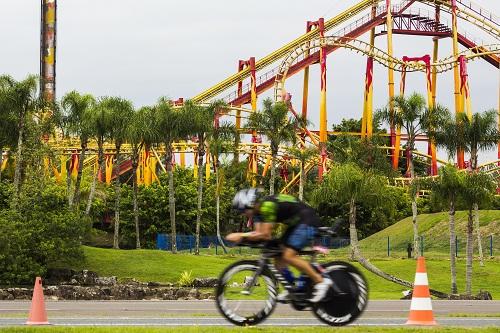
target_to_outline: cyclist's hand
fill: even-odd
[[[231,242],[234,243],[240,243],[242,241],[243,237],[243,233],[232,233],[226,236],[226,240]]]

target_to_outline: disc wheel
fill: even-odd
[[[243,326],[257,325],[268,317],[276,307],[277,285],[274,277],[267,267],[255,278],[255,282],[253,286],[249,286],[259,267],[258,261],[245,260],[234,263],[225,269],[220,276],[216,290],[216,305],[219,311],[227,320],[236,325]]]
[[[366,307],[368,298],[368,285],[364,277],[358,269],[348,263],[337,261],[322,265],[338,289],[342,291],[341,295],[337,294],[331,289],[324,302],[320,302],[314,305],[313,310],[314,314],[323,322],[332,326],[344,326],[356,320]]]

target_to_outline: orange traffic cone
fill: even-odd
[[[43,291],[42,286],[42,282],[40,277],[36,277],[32,300],[28,321],[25,323],[28,325],[47,325],[49,324],[45,307]]]
[[[429,286],[425,265],[425,257],[418,257],[417,266],[411,304],[409,317],[406,323],[408,325],[437,325],[433,315]]]

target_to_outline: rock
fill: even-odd
[[[44,293],[47,299],[54,300],[139,300],[148,299],[167,300],[188,299],[192,300],[197,299],[213,299],[213,293],[202,293],[196,288],[191,289],[174,287],[150,287],[143,285],[128,285],[118,284],[111,286],[84,286],[65,284],[67,285],[49,286],[44,287]],[[24,288],[10,288],[6,289],[0,289],[0,300],[31,299],[32,289]]]
[[[0,289],[0,300],[9,300],[9,298],[10,296],[13,300],[13,296],[7,291],[2,289]]]
[[[117,278],[116,276],[112,276],[110,277],[97,277],[95,280],[95,285],[102,286],[112,286],[117,284]]]
[[[477,300],[493,300],[491,293],[487,291],[480,290],[480,291],[476,297]]]
[[[73,279],[77,280],[80,285],[87,286],[95,285],[96,284],[96,280],[98,277],[97,273],[87,270],[82,270],[84,271],[78,273],[73,276]]]
[[[148,282],[147,285],[149,287],[157,287],[161,286],[161,284],[157,282]]]
[[[200,295],[200,293],[198,289],[197,289],[194,288],[190,290],[188,294],[188,299],[198,299]]]
[[[177,291],[175,293],[175,298],[178,299],[184,299],[188,297],[189,295],[189,290],[187,289],[179,288],[181,289],[177,289]]]
[[[217,286],[218,280],[217,278],[195,278],[193,282],[193,286],[197,288],[213,288]]]

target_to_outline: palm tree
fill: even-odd
[[[402,96],[396,96],[390,101],[389,105],[393,105],[396,112],[391,112],[390,106],[378,111],[376,117],[389,124],[399,128],[403,128],[406,132],[408,137],[407,142],[407,148],[410,152],[409,161],[410,174],[412,185],[411,195],[412,199],[412,216],[414,240],[415,258],[421,254],[418,240],[417,203],[416,199],[418,192],[415,187],[415,172],[412,153],[415,149],[415,143],[418,136],[426,134],[430,129],[438,127],[449,112],[443,107],[438,105],[434,108],[430,109],[427,107],[427,103],[424,96],[414,93],[408,97]]]
[[[276,174],[275,169],[279,146],[285,143],[295,143],[297,128],[301,121],[288,116],[288,106],[283,102],[274,103],[269,97],[263,101],[263,110],[259,112],[255,112],[250,115],[247,125],[247,127],[255,130],[260,133],[264,134],[270,142],[271,154],[272,159],[271,162],[270,189],[270,195],[273,195],[275,191],[275,184]]]
[[[30,117],[43,107],[43,100],[39,99],[38,88],[38,80],[36,76],[30,75],[22,81],[17,81],[6,75],[0,76],[0,91],[2,103],[11,113],[15,120],[17,133],[16,156],[16,160],[13,185],[14,185],[14,190],[12,204],[13,207],[17,207],[18,200],[22,184],[21,175],[22,171],[22,167],[24,163],[23,158],[24,141],[26,134],[26,127]]]
[[[133,115],[134,111],[132,103],[129,101],[119,97],[110,97],[106,100],[105,107],[109,109],[110,117],[110,138],[115,142],[115,154],[113,170],[115,177],[115,206],[114,229],[113,248],[119,249],[119,238],[120,216],[121,187],[120,174],[120,158],[121,148],[127,137],[127,133],[131,119]]]
[[[75,91],[71,91],[64,96],[61,101],[61,105],[65,112],[66,116],[65,116],[68,129],[68,133],[79,136],[81,149],[79,159],[78,172],[75,184],[74,194],[72,198],[69,202],[70,207],[74,205],[79,209],[80,195],[80,188],[83,171],[83,165],[88,144],[92,131],[89,120],[90,109],[94,107],[95,101],[94,96],[87,94],[83,95]],[[68,172],[68,178],[71,179]]]
[[[196,231],[195,254],[199,256],[201,218],[202,214],[203,186],[203,178],[202,174],[204,157],[206,153],[206,149],[205,148],[207,141],[214,129],[214,120],[219,112],[220,109],[224,107],[225,103],[221,101],[216,101],[207,106],[203,106],[197,105],[191,101],[187,101],[183,107],[186,113],[191,116],[191,134],[195,135],[198,141],[197,151],[198,159],[198,199],[196,225]]]
[[[1,167],[3,164],[3,152],[4,148],[10,148],[10,150],[14,150],[17,142],[16,138],[18,137],[15,119],[15,115],[13,115],[12,111],[8,104],[8,95],[4,89],[9,89],[8,80],[5,80],[4,77],[0,77],[0,182],[2,179],[2,172]]]
[[[465,189],[462,193],[463,198],[467,205],[468,211],[467,233],[466,250],[466,294],[470,295],[472,287],[472,270],[473,248],[473,240],[474,218],[473,210],[476,208],[477,203],[489,199],[492,195],[496,185],[491,176],[485,173],[473,171],[466,173],[464,185]]]
[[[456,271],[456,259],[455,254],[456,244],[455,219],[456,203],[464,188],[465,174],[459,172],[455,166],[449,164],[439,170],[439,174],[437,178],[430,180],[430,187],[432,190],[432,194],[436,196],[441,201],[446,203],[449,208],[449,220],[450,252],[451,291],[452,295],[457,293]]]
[[[349,207],[349,230],[351,246],[351,258],[357,261],[365,268],[371,272],[389,281],[411,288],[412,284],[382,271],[371,263],[370,261],[363,257],[359,248],[356,223],[357,207],[358,203],[370,201],[375,203],[384,201],[384,190],[387,185],[385,179],[371,171],[363,170],[355,164],[349,163],[337,165],[328,173],[321,185],[313,194],[313,201],[317,203],[327,201],[336,201],[344,204]]]
[[[490,110],[483,113],[477,113],[470,117],[463,113],[453,116],[449,116],[441,127],[431,133],[438,146],[445,148],[448,152],[450,156],[455,156],[457,151],[462,151],[470,153],[471,170],[476,171],[478,167],[478,152],[486,150],[496,147],[500,139],[500,133],[497,127],[497,120],[498,115],[496,110]],[[483,266],[483,255],[481,237],[479,226],[479,215],[478,202],[473,203],[480,261],[481,266]]]
[[[88,199],[85,215],[89,216],[97,184],[97,179],[102,170],[104,163],[104,142],[110,135],[111,113],[108,104],[111,99],[110,97],[102,97],[89,112],[89,120],[92,131],[92,136],[96,139],[98,147],[97,169],[94,175]]]
[[[299,200],[304,201],[304,188],[306,177],[305,171],[305,167],[306,163],[318,156],[319,150],[315,147],[301,148],[293,147],[288,149],[288,153],[293,157],[300,161],[299,185],[299,190],[298,194]]]
[[[138,198],[137,173],[140,152],[144,146],[150,147],[154,143],[158,142],[159,138],[158,123],[158,119],[156,109],[152,107],[143,107],[134,113],[128,127],[127,134],[127,140],[131,145],[132,172],[133,190],[133,210],[136,238],[136,248],[139,249],[141,248],[140,238],[139,221]]]
[[[221,236],[220,229],[220,194],[224,185],[225,177],[223,170],[220,167],[220,163],[219,158],[221,154],[231,151],[235,151],[237,142],[237,132],[236,127],[232,124],[227,122],[219,123],[219,114],[220,108],[215,109],[214,125],[211,130],[207,134],[207,145],[215,163],[214,164],[216,183],[215,193],[216,203],[216,232],[219,243],[222,247],[225,253],[227,253],[227,249]]]
[[[169,200],[169,209],[171,228],[171,235],[172,253],[177,253],[176,240],[176,221],[175,198],[175,193],[173,167],[172,163],[173,163],[174,152],[173,147],[174,142],[185,138],[189,128],[190,128],[191,122],[184,110],[184,108],[180,109],[174,109],[169,101],[165,98],[160,98],[155,108],[158,116],[158,125],[160,136],[160,141],[165,144],[165,164],[169,178],[168,188]],[[149,146],[146,145],[146,149],[149,150]]]

